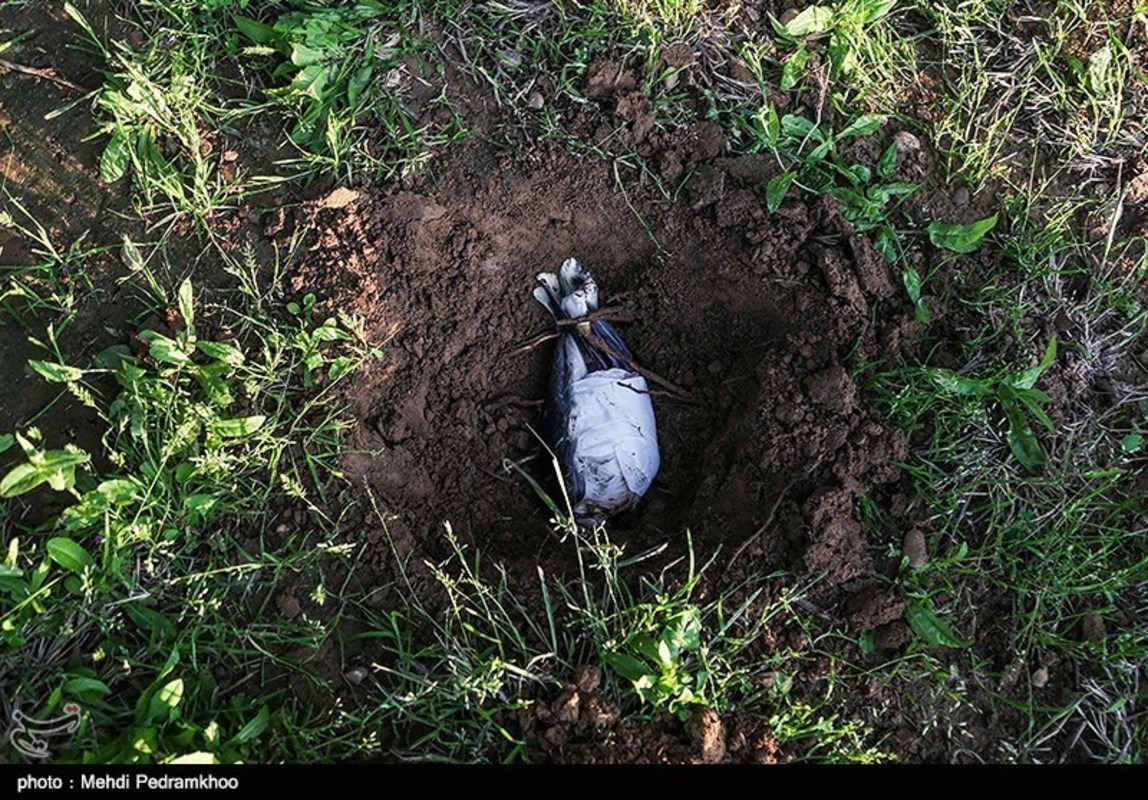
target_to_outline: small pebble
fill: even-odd
[[[528,105],[533,111],[541,110],[544,106],[545,100],[541,92],[537,90],[533,90],[528,97]]]
[[[717,375],[722,372],[723,366],[721,362],[717,360],[715,360],[708,365],[707,369],[711,375]]]
[[[922,567],[927,563],[928,559],[927,547],[924,535],[919,529],[914,529],[906,533],[903,542],[903,554],[908,558],[908,562],[911,567],[915,569]]]
[[[344,675],[345,679],[352,685],[360,685],[369,675],[368,669],[362,666],[356,666],[347,671]]]
[[[921,142],[919,138],[909,131],[899,131],[894,136],[894,141],[901,153],[912,153],[921,150]]]
[[[956,188],[953,195],[953,200],[956,205],[963,206],[967,204],[969,200],[969,190],[965,187],[961,186]]]
[[[1032,685],[1036,688],[1043,688],[1048,684],[1050,675],[1048,669],[1042,666],[1037,669],[1033,672],[1031,677]]]

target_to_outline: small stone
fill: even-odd
[[[919,138],[909,131],[899,131],[894,135],[893,139],[901,153],[913,153],[921,150],[921,142]]]
[[[297,599],[292,595],[284,593],[277,596],[275,602],[278,609],[283,615],[289,619],[294,619],[299,616],[302,612],[301,606]]]
[[[1036,688],[1043,688],[1048,684],[1050,676],[1048,668],[1041,666],[1032,673],[1031,679],[1032,685]]]
[[[707,368],[710,374],[715,376],[721,373],[723,369],[723,365],[719,360],[715,360],[709,364]]]
[[[797,8],[788,8],[781,13],[779,20],[782,25],[786,25],[798,16],[799,12]]]
[[[327,196],[322,199],[319,204],[321,208],[330,209],[341,209],[354,202],[359,198],[359,191],[345,187],[339,187],[330,192]]]
[[[903,553],[908,559],[909,566],[915,569],[919,568],[925,565],[928,560],[927,547],[924,535],[919,529],[914,529],[906,533],[903,542]]]
[[[528,107],[536,111],[541,110],[545,104],[545,99],[541,92],[537,90],[533,90],[528,97]]]
[[[369,676],[369,671],[366,667],[360,666],[356,666],[344,673],[344,678],[352,685],[361,685]]]
[[[953,200],[956,205],[961,206],[967,205],[970,196],[967,187],[961,186],[956,188],[953,194]]]

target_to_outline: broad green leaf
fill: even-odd
[[[878,0],[865,5],[862,11],[862,23],[867,24],[873,22],[885,16],[896,4],[897,0]]]
[[[273,43],[276,38],[276,33],[273,27],[241,15],[234,15],[234,22],[241,33],[256,44],[265,45]]]
[[[931,321],[931,315],[923,300],[921,293],[922,287],[922,279],[916,269],[909,267],[903,271],[903,281],[907,292],[915,308],[916,319],[925,325]]]
[[[324,51],[316,49],[300,43],[295,43],[292,47],[290,58],[292,64],[296,66],[304,68],[320,64],[325,60],[326,55]]]
[[[347,339],[349,334],[339,326],[338,322],[333,318],[325,321],[322,325],[315,329],[312,335],[316,340],[326,342],[341,341]]]
[[[1112,61],[1112,50],[1106,45],[1090,55],[1088,62],[1088,85],[1095,93],[1103,93],[1107,85],[1106,76]]]
[[[57,491],[66,489],[74,479],[74,470],[77,465],[88,462],[90,458],[89,454],[76,450],[57,450],[40,453],[37,461],[24,463],[13,468],[0,482],[0,498],[10,498],[28,492],[46,482]]]
[[[888,264],[895,264],[898,258],[900,250],[899,241],[897,234],[890,226],[882,226],[875,232],[873,241],[875,249],[879,252]]]
[[[133,479],[112,479],[101,482],[95,490],[111,504],[118,504],[128,502],[135,499],[139,496],[141,488],[139,483]]]
[[[881,117],[869,115],[862,115],[853,121],[837,134],[836,138],[840,139],[845,138],[863,136],[871,134],[879,129],[883,121]]]
[[[789,114],[785,114],[780,120],[781,132],[783,136],[796,139],[802,139],[809,137],[819,142],[823,139],[816,130],[816,124],[805,117]]]
[[[224,343],[207,341],[197,341],[195,347],[209,357],[233,367],[242,366],[245,361],[245,357],[242,351],[232,345]]]
[[[79,677],[71,679],[64,684],[63,689],[64,694],[75,697],[86,694],[96,694],[100,696],[105,696],[111,693],[111,689],[106,684],[99,680],[92,678]]]
[[[963,254],[975,251],[980,245],[985,235],[994,228],[998,220],[998,214],[966,225],[935,221],[930,224],[927,229],[930,241],[934,246],[940,248]]]
[[[190,512],[202,515],[206,515],[215,506],[218,501],[218,497],[214,495],[197,493],[189,495],[184,498],[183,505],[186,510]]]
[[[798,38],[822,33],[829,29],[832,23],[834,14],[831,8],[824,6],[813,5],[807,7],[784,25],[785,32],[793,37]]]
[[[923,641],[932,646],[943,646],[953,648],[964,648],[970,645],[956,636],[951,629],[935,612],[929,605],[920,601],[914,601],[907,606],[904,617],[912,629]]]
[[[49,479],[39,464],[19,464],[9,470],[0,482],[0,497],[7,498],[25,494]]]
[[[177,298],[178,308],[184,322],[190,329],[194,324],[193,288],[190,276],[182,281],[177,292]]]
[[[149,633],[159,641],[167,641],[177,636],[177,631],[173,623],[160,613],[138,602],[131,602],[123,606],[126,613],[141,630]]]
[[[163,763],[168,764],[215,764],[219,763],[215,755],[210,752],[198,751],[166,759]]]
[[[53,362],[29,360],[29,365],[40,375],[50,382],[63,383],[79,380],[83,375],[83,370]]]
[[[1121,447],[1124,452],[1128,454],[1134,454],[1138,453],[1143,449],[1144,443],[1144,436],[1139,433],[1133,433],[1125,436],[1121,441]]]
[[[347,102],[350,107],[354,108],[362,94],[369,84],[373,73],[373,65],[369,63],[357,70],[348,83],[347,88]]]
[[[866,166],[862,164],[854,164],[846,170],[847,179],[856,187],[868,184],[871,178],[871,170]],[[880,187],[871,187],[875,189]]]
[[[152,696],[149,708],[151,719],[159,718],[170,719],[172,710],[178,707],[183,698],[184,684],[182,678],[175,678],[164,685]]]
[[[6,433],[4,434],[0,434],[0,454],[10,449],[15,443],[15,438],[12,434]]]
[[[650,674],[650,668],[643,662],[629,654],[608,652],[602,656],[606,664],[623,677],[632,681],[638,681]]]
[[[788,91],[794,88],[799,82],[804,73],[805,66],[811,54],[802,46],[783,63],[780,87],[781,91]]]
[[[945,369],[937,369],[933,371],[934,381],[945,390],[951,393],[963,396],[988,396],[992,394],[992,387],[985,381],[966,377]]]
[[[764,114],[764,128],[768,142],[771,148],[776,149],[779,140],[781,128],[780,118],[777,113],[776,109],[772,103],[767,103],[763,110]]]
[[[128,139],[118,130],[113,133],[102,154],[99,167],[101,178],[108,183],[114,183],[118,181],[125,175],[130,157]]]
[[[1046,461],[1043,450],[1034,435],[1027,417],[1022,407],[1015,400],[1002,397],[1001,401],[1002,407],[1005,412],[1009,427],[1006,438],[1012,453],[1021,464],[1029,469],[1036,469]]]
[[[140,338],[149,344],[149,355],[158,361],[174,365],[183,365],[189,362],[190,356],[178,342],[153,331],[147,330],[140,333]]]
[[[354,367],[354,361],[351,357],[345,356],[341,356],[334,359],[331,363],[328,372],[329,381],[336,381],[341,377],[349,372]]]
[[[796,177],[796,171],[790,170],[779,175],[770,180],[767,186],[766,191],[767,208],[771,212],[776,212],[783,201],[791,185]]]
[[[209,423],[210,430],[218,436],[229,438],[249,435],[259,430],[263,425],[266,419],[265,415],[253,415],[247,417],[223,420],[214,420]]]
[[[233,740],[236,743],[246,743],[256,739],[266,730],[269,724],[270,713],[267,706],[263,706],[259,711],[256,716],[249,721],[238,731]]]
[[[1044,371],[1050,366],[1057,356],[1057,340],[1054,336],[1048,344],[1040,362],[1037,366],[1017,373],[1005,379],[1006,383],[1018,389],[1031,389]]]
[[[890,178],[896,170],[899,152],[896,143],[894,142],[887,147],[878,160],[876,167],[877,176],[884,180]]]
[[[139,271],[145,267],[145,261],[137,245],[126,235],[123,238],[122,257],[126,265],[133,272]]]
[[[70,539],[63,537],[55,537],[47,540],[46,547],[50,559],[68,570],[77,573],[82,572],[85,567],[94,566],[95,562],[83,547]]]

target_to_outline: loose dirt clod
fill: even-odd
[[[1081,623],[1081,629],[1083,640],[1091,642],[1098,642],[1103,641],[1106,636],[1106,626],[1103,617],[1094,614],[1090,614],[1082,618]]]
[[[696,745],[700,750],[701,761],[706,764],[716,764],[721,762],[726,754],[725,729],[721,719],[713,709],[703,708],[695,712],[687,723],[687,731]]]

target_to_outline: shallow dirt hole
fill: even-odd
[[[792,560],[818,541],[816,528],[837,525],[836,516],[853,515],[851,499],[870,481],[893,477],[884,465],[900,441],[860,408],[844,359],[880,338],[870,323],[871,304],[892,296],[892,282],[875,252],[827,207],[794,206],[768,217],[760,202],[752,158],[714,161],[727,176],[719,193],[687,183],[684,201],[669,200],[652,184],[617,187],[610,164],[555,148],[529,164],[475,144],[435,174],[407,188],[384,194],[362,193],[357,202],[336,211],[315,206],[304,213],[319,229],[293,287],[363,315],[375,340],[388,338],[384,358],[349,391],[358,425],[350,468],[367,480],[395,518],[400,534],[432,548],[444,522],[499,556],[543,558],[547,511],[523,479],[503,469],[504,459],[515,460],[553,490],[552,471],[531,429],[538,429],[554,342],[523,350],[523,345],[548,329],[548,317],[530,296],[536,273],[574,255],[596,271],[605,303],[629,318],[618,326],[643,365],[689,391],[689,400],[655,394],[663,467],[644,505],[614,526],[618,537],[639,547],[680,536],[689,527],[703,550],[737,546],[762,525],[780,489],[802,481],[787,516],[763,538],[761,552],[772,562]],[[831,559],[864,561],[863,531],[836,531]],[[859,569],[842,565],[842,580]]]

